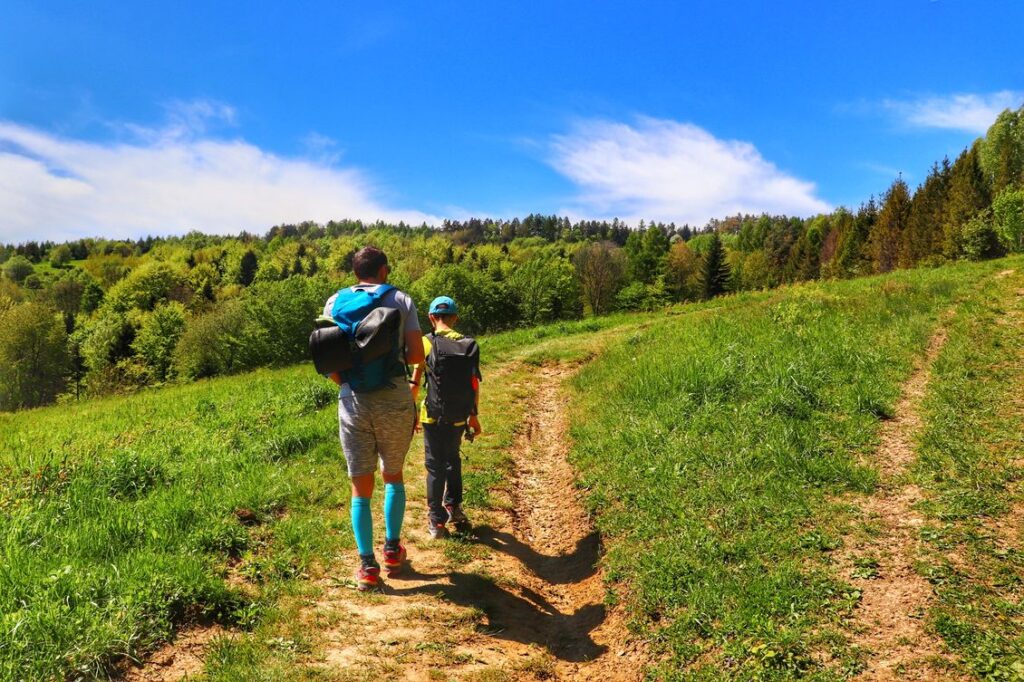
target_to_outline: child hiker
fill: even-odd
[[[454,325],[458,322],[457,307],[452,297],[440,296],[431,302],[428,313],[433,332],[423,337],[425,361],[414,369],[412,380],[414,399],[417,395],[422,375],[426,374],[426,396],[419,415],[424,435],[429,534],[434,540],[449,536],[446,524],[450,522],[458,532],[468,532],[472,527],[462,508],[463,485],[461,468],[460,447],[464,433],[470,440],[482,432],[478,416],[480,372],[479,367],[479,350],[475,340],[454,330]]]

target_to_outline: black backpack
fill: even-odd
[[[438,422],[451,424],[465,421],[475,410],[475,394],[472,387],[473,377],[477,374],[479,359],[479,349],[475,340],[469,336],[455,340],[442,335],[430,334],[431,350],[426,360],[427,382],[426,411],[428,417]]]

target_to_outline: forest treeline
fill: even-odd
[[[9,410],[302,360],[313,320],[332,291],[352,282],[351,259],[356,250],[369,243],[383,248],[392,262],[391,282],[413,294],[421,313],[434,295],[447,294],[458,299],[466,330],[476,333],[602,314],[614,310],[651,310],[666,304],[820,278],[845,278],[961,259],[986,259],[1024,250],[1024,107],[1003,112],[989,130],[955,159],[936,163],[914,192],[900,176],[877,200],[808,218],[737,215],[696,227],[655,222],[628,225],[620,221],[574,221],[558,216],[530,215],[523,219],[447,221],[436,227],[349,220],[274,226],[264,235],[213,236],[194,232],[181,237],[149,237],[137,240],[83,239],[65,243],[33,242],[0,247],[0,409]]]

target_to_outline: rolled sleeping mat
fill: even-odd
[[[316,371],[322,375],[328,375],[333,373],[350,369],[353,365],[351,347],[346,333],[336,325],[332,323],[329,327],[316,328],[309,337],[309,348]]]
[[[348,335],[334,323],[315,329],[309,337],[309,347],[316,371],[323,375],[327,375],[348,370],[357,364],[365,364],[385,355],[398,345],[398,336],[401,324],[400,312],[394,308],[378,307],[365,316],[357,327],[354,339],[350,341]]]
[[[401,315],[397,308],[378,307],[366,315],[357,326],[354,339],[358,357],[355,361],[364,364],[382,357],[398,346],[398,336],[401,324]]]

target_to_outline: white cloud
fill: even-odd
[[[578,215],[617,217],[630,221],[645,219],[702,225],[712,218],[745,213],[773,213],[806,216],[830,210],[829,205],[816,196],[814,184],[787,175],[763,157],[752,144],[740,141],[720,140],[698,126],[674,121],[640,117],[635,125],[599,120],[583,121],[568,134],[553,137],[551,165],[582,189],[568,212]]]
[[[959,94],[924,97],[912,100],[885,100],[882,106],[896,114],[908,124],[917,127],[954,130],[977,134],[984,134],[1001,112],[1006,108],[1017,109],[1024,101],[1024,92],[1005,90],[988,94]]]
[[[154,129],[122,125],[131,135],[131,141],[105,143],[67,139],[10,122],[0,121],[0,242],[52,239],[61,240],[84,236],[137,237],[146,234],[178,234],[194,229],[217,233],[233,233],[241,230],[262,231],[277,223],[346,218],[401,220],[415,224],[438,221],[431,215],[384,206],[378,199],[380,192],[359,169],[337,167],[331,159],[287,158],[268,152],[241,139],[219,139],[206,134],[210,124],[234,124],[234,109],[213,103],[200,102],[175,105],[166,126]]]

